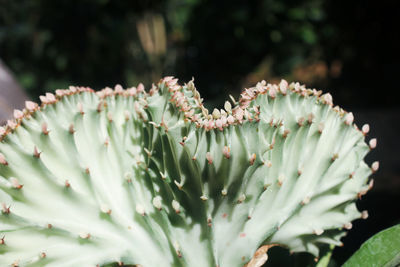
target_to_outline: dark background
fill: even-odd
[[[370,137],[378,137],[378,148],[368,155],[367,162],[379,160],[381,164],[380,171],[374,175],[375,188],[358,203],[361,209],[369,209],[370,219],[353,223],[354,227],[343,240],[345,247],[335,249],[334,260],[342,264],[364,241],[377,232],[400,222],[400,143],[398,139],[400,114],[399,97],[399,61],[400,37],[398,23],[400,11],[395,1],[295,0],[260,0],[250,1],[228,0],[177,0],[155,1],[87,0],[0,0],[0,59],[14,75],[16,81],[29,97],[37,101],[39,94],[72,85],[83,85],[98,89],[118,83],[128,87],[143,81],[147,87],[165,75],[173,75],[186,82],[194,76],[196,85],[209,106],[220,106],[229,94],[237,96],[243,87],[251,86],[264,79],[270,82],[276,82],[283,78],[304,83],[309,87],[329,91],[334,97],[334,103],[354,112],[356,122],[359,126],[368,122],[371,126]],[[0,101],[0,110],[8,103],[9,114],[17,103],[7,102],[18,89],[7,92],[0,87]]]

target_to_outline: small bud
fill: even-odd
[[[79,237],[83,239],[89,239],[91,237],[90,233],[87,233],[83,232],[79,234]]]
[[[279,88],[282,94],[285,95],[287,94],[288,85],[287,81],[282,79],[279,85]]]
[[[375,138],[374,138],[369,141],[369,145],[370,149],[372,149],[376,148],[377,143],[377,139]]]
[[[103,204],[102,204],[100,208],[103,213],[108,214],[110,215],[112,211],[108,206],[109,205]]]
[[[369,216],[368,212],[369,211],[365,210],[361,212],[361,218],[363,219],[367,219]]]
[[[3,154],[1,152],[0,154],[0,164],[7,166],[8,164],[8,163],[5,158]]]
[[[9,179],[11,183],[11,186],[16,189],[22,189],[23,185],[20,184],[17,178],[11,177]]]
[[[352,113],[350,112],[349,114],[348,112],[345,116],[345,123],[348,125],[352,124],[354,119],[354,117]]]
[[[305,119],[304,117],[300,117],[297,121],[297,122],[300,127],[303,126]]]
[[[13,114],[15,119],[22,119],[24,117],[24,113],[20,110],[16,109],[15,108]]]
[[[140,204],[136,204],[136,212],[143,216],[145,216],[145,211],[144,207]]]
[[[282,174],[281,173],[278,177],[278,185],[281,186],[282,186],[284,179],[285,181],[285,176]]]
[[[38,105],[37,103],[30,101],[25,101],[25,106],[28,111],[31,112],[35,111],[37,109]]]
[[[219,119],[221,115],[219,110],[215,108],[212,113],[213,118],[215,119]]]
[[[323,229],[315,229],[314,232],[314,234],[318,236],[322,234],[324,231]]]
[[[256,155],[254,152],[250,157],[250,165],[253,165],[256,159]]]
[[[351,222],[347,222],[349,223],[345,223],[343,226],[344,228],[348,230],[352,229],[352,225],[353,226]]]
[[[325,126],[324,123],[320,122],[322,123],[319,123],[318,128],[319,133],[322,133],[324,129]]]
[[[107,113],[107,118],[109,122],[112,122],[113,121],[112,114],[110,111]]]
[[[213,159],[210,152],[207,152],[206,154],[206,158],[209,164],[212,164],[213,163]]]
[[[241,194],[238,199],[238,203],[241,203],[246,199],[246,195],[245,194]]]
[[[155,208],[157,208],[159,210],[163,209],[162,208],[162,198],[159,196],[155,196],[157,197],[154,197],[152,202]]]
[[[221,190],[221,192],[222,196],[226,196],[227,194],[227,189],[223,188],[225,189]]]
[[[311,199],[309,196],[306,196],[301,202],[302,205],[305,205],[309,203]]]
[[[80,114],[83,115],[84,115],[83,106],[83,105],[80,101],[77,105],[77,108]]]
[[[208,197],[203,194],[200,198],[201,200],[206,201],[208,200]]]
[[[44,135],[48,135],[49,133],[49,131],[47,127],[47,123],[45,121],[42,125],[42,132]]]
[[[68,130],[70,134],[74,134],[75,133],[74,124],[72,124],[70,125]]]
[[[231,103],[228,101],[226,101],[224,105],[224,110],[225,108],[226,112],[231,113],[232,109]]]
[[[183,179],[180,183],[176,180],[174,180],[175,185],[177,186],[179,190],[182,190],[183,184]]]
[[[370,130],[370,126],[368,124],[364,124],[362,127],[362,132],[365,136]]]
[[[33,156],[37,158],[41,158],[40,157],[41,151],[40,153],[35,145],[34,147]]]
[[[230,148],[228,146],[224,146],[223,149],[223,154],[227,160],[228,159],[230,158]]]
[[[376,172],[379,168],[379,163],[380,162],[376,161],[372,163],[371,168],[373,172]]]
[[[172,206],[176,213],[180,213],[180,205],[178,201],[174,200],[172,200]]]

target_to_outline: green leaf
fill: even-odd
[[[379,267],[383,266],[387,267],[394,266],[398,266],[400,263],[400,224],[397,225],[382,231],[372,237],[364,243],[361,247],[342,267],[363,266],[379,266]]]

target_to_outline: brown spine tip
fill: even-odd
[[[33,156],[37,158],[40,158],[41,152],[40,153],[35,145],[34,147]]]
[[[9,165],[8,164],[8,163],[3,154],[1,152],[0,155],[0,164],[4,165],[5,166]]]
[[[43,123],[42,124],[42,132],[44,135],[48,135],[49,133],[49,131],[47,127],[47,123],[45,122]]]
[[[250,156],[250,160],[248,161],[250,161],[250,165],[253,165],[256,159],[256,154],[254,153]]]

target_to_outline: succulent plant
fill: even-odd
[[[142,84],[125,90],[119,85],[96,92],[89,88],[74,87],[41,96],[42,105],[27,101],[24,111],[14,110],[15,120],[11,120],[1,129],[0,158],[0,266],[101,266],[115,262],[145,266],[261,266],[267,259],[267,249],[275,245],[283,246],[294,252],[309,252],[318,257],[320,248],[326,245],[341,245],[340,239],[355,219],[368,217],[367,211],[357,211],[355,200],[373,187],[369,175],[378,169],[378,161],[369,166],[362,159],[376,144],[376,139],[371,139],[368,146],[364,139],[370,127],[365,124],[360,130],[353,122],[353,115],[333,105],[331,95],[308,89],[298,83],[287,84],[283,79],[279,85],[268,84],[264,81],[243,91],[239,101],[226,102],[223,109],[208,113],[192,80],[181,87],[173,77],[166,77],[146,92]]]

